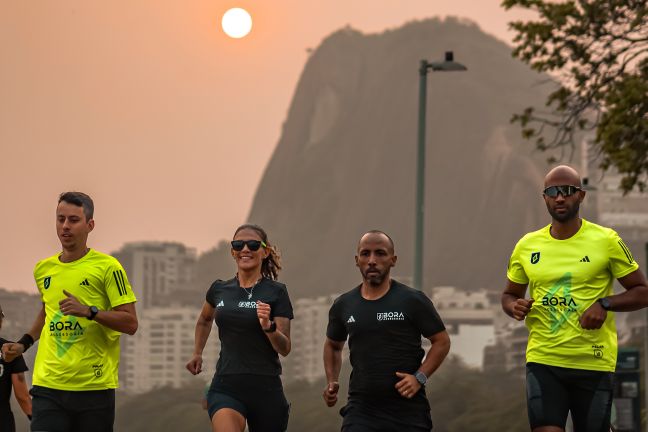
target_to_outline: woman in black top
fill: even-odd
[[[290,321],[293,317],[292,307],[285,285],[276,281],[281,265],[277,251],[268,241],[266,232],[259,226],[247,224],[238,228],[231,243],[231,253],[237,264],[237,275],[228,281],[217,280],[210,287],[196,325],[195,338],[195,347],[192,359],[187,364],[187,368],[194,376],[202,371],[202,353],[211,330],[213,319],[218,326],[221,349],[214,377],[207,396],[208,409],[214,432],[243,432],[247,421],[250,432],[284,432],[287,427],[289,405],[284,395],[280,378],[281,366],[278,355],[286,356],[290,351]]]

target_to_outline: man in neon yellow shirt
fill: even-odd
[[[21,354],[40,338],[34,369],[32,394],[33,408],[32,431],[94,431],[113,431],[115,405],[115,390],[118,386],[119,338],[121,333],[134,334],[138,325],[134,303],[136,299],[121,265],[116,259],[87,247],[87,237],[94,228],[94,204],[88,195],[78,192],[67,192],[60,195],[56,213],[56,229],[63,251],[36,264],[34,275],[43,305],[30,330],[16,343],[2,345],[3,358],[10,360]]]
[[[599,432],[609,431],[613,374],[616,365],[617,341],[614,312],[638,310],[648,305],[648,287],[646,279],[626,246],[616,232],[585,220],[579,217],[579,207],[585,196],[578,173],[568,166],[558,166],[548,173],[545,179],[543,197],[553,221],[550,225],[524,236],[517,244],[510,259],[507,274],[508,282],[502,296],[502,307],[507,314],[517,320],[525,320],[530,333],[527,348],[527,402],[529,421],[533,432],[564,432],[568,411],[571,413],[576,431]],[[613,279],[618,280],[626,290],[622,294],[613,295]],[[524,298],[528,286],[530,298]]]

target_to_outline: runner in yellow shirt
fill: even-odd
[[[609,432],[613,384],[617,353],[617,336],[613,312],[638,310],[648,305],[648,287],[646,279],[626,246],[615,231],[579,218],[579,207],[585,196],[578,173],[568,166],[557,166],[546,175],[543,196],[552,220],[550,225],[526,235],[518,242],[511,256],[507,273],[508,283],[502,297],[502,309],[510,316],[518,320],[525,320],[530,333],[527,348],[527,402],[529,421],[533,432],[564,432],[568,412],[571,412],[576,432]],[[612,287],[615,278],[627,291],[614,296]],[[528,287],[530,298],[524,298]]]
[[[56,213],[57,233],[62,246],[62,252],[37,263],[33,274],[44,304],[31,329],[16,343],[2,345],[4,359],[11,360],[21,354],[40,338],[34,369],[32,394],[33,408],[32,431],[79,431],[113,431],[115,400],[114,389],[118,387],[119,341],[121,333],[134,334],[138,325],[134,303],[136,299],[122,266],[116,259],[87,247],[87,237],[94,227],[92,198],[79,192],[67,192],[60,195]]]

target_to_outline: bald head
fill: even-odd
[[[360,250],[362,245],[364,241],[378,241],[382,240],[386,242],[388,246],[388,250],[392,255],[395,252],[394,243],[390,236],[382,231],[378,230],[371,230],[364,234],[360,239],[358,245],[358,251]]]
[[[581,187],[581,180],[578,172],[574,169],[566,165],[560,165],[550,170],[546,176],[544,182],[544,187],[563,185],[571,185]]]

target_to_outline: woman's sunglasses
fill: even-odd
[[[250,251],[257,251],[262,245],[265,249],[267,246],[265,242],[257,240],[232,240],[231,245],[232,249],[236,251],[242,251],[246,244]]]
[[[574,194],[578,191],[583,190],[579,187],[571,185],[561,185],[559,186],[551,186],[544,189],[543,193],[548,196],[552,198],[557,197],[559,193],[564,197],[568,197]]]

